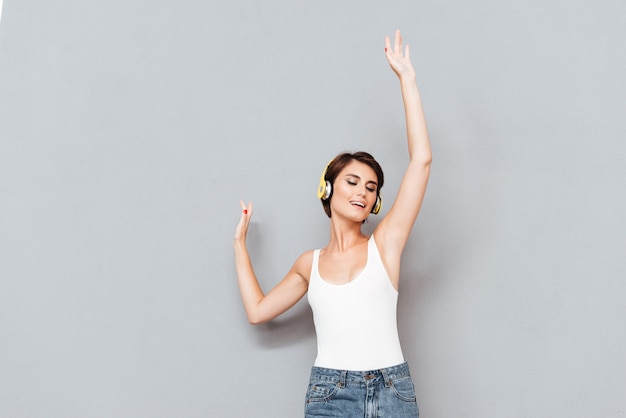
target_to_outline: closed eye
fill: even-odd
[[[354,174],[348,174],[345,179],[345,180],[349,185],[354,186],[358,185],[359,181],[361,181],[360,177]],[[377,190],[377,183],[373,181],[368,181],[365,186],[366,190],[371,193],[375,193]]]

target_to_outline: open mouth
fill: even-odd
[[[354,206],[358,206],[362,208],[365,208],[365,204],[362,202],[354,201],[349,202]]]

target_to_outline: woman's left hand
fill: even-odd
[[[410,60],[410,53],[408,44],[405,47],[404,55],[403,52],[402,39],[400,30],[396,30],[395,37],[393,48],[392,48],[389,36],[385,36],[385,45],[386,43],[385,51],[386,57],[391,67],[401,81],[406,80],[415,79],[415,72],[412,64]]]

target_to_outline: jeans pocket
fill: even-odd
[[[338,389],[338,382],[323,380],[311,380],[310,384],[309,384],[306,396],[306,403],[317,402],[324,402],[330,400],[336,393]]]
[[[393,379],[391,387],[394,394],[398,398],[403,401],[410,402],[416,402],[416,397],[414,385],[410,376],[406,376],[398,379]]]

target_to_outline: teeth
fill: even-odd
[[[356,205],[357,205],[364,208],[365,206],[366,205],[360,202],[351,202],[351,204]]]

